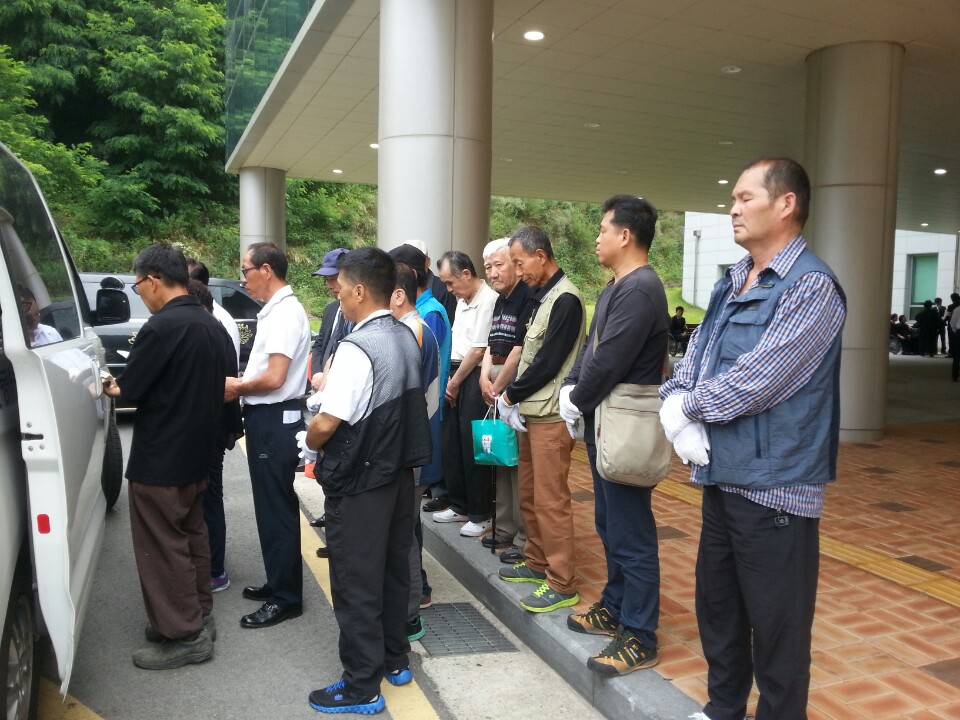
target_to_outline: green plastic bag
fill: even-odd
[[[518,465],[518,447],[516,433],[511,427],[501,420],[497,419],[495,405],[489,409],[484,419],[471,421],[471,426],[473,439],[474,459],[477,464],[512,467]],[[489,416],[493,411],[493,418]]]

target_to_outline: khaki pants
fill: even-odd
[[[574,532],[571,498],[567,479],[574,443],[564,422],[537,423],[527,420],[527,433],[518,433],[519,449],[519,479],[521,512],[527,536],[524,552],[527,564],[530,568],[547,574],[547,582],[553,590],[565,594],[576,593]]]

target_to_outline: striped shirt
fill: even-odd
[[[740,356],[729,369],[708,379],[702,379],[719,335],[720,323],[715,323],[710,338],[700,338],[700,327],[692,335],[683,360],[675,367],[674,376],[661,387],[662,398],[680,392],[688,393],[683,404],[684,414],[695,420],[722,424],[741,416],[759,414],[791,397],[807,383],[820,366],[832,343],[841,330],[846,314],[845,304],[832,279],[824,273],[812,272],[804,275],[782,295],[770,324],[754,349]],[[763,506],[804,517],[819,517],[822,511],[824,484],[801,484],[760,490],[720,484],[722,490],[737,493]],[[807,246],[802,236],[798,236],[776,255],[768,267],[760,271],[751,288],[762,282],[771,273],[784,277]],[[748,255],[729,270],[733,287],[727,303],[739,294],[753,265],[752,257]],[[706,340],[699,378],[693,376],[698,344]],[[702,467],[692,464],[691,481],[701,483]]]

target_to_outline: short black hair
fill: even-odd
[[[36,299],[34,292],[28,287],[24,285],[18,284],[17,287],[17,294],[20,299],[24,299],[24,298],[35,301]]]
[[[135,276],[154,276],[160,278],[165,285],[187,286],[189,278],[185,256],[180,249],[168,243],[155,243],[141,250],[134,262],[133,268]]]
[[[207,285],[198,279],[192,278],[188,281],[187,289],[189,294],[197,298],[200,303],[208,312],[212,313],[213,309],[213,298]]]
[[[809,178],[803,167],[796,161],[790,158],[780,157],[766,157],[753,161],[743,168],[744,172],[758,166],[765,167],[764,173],[763,184],[771,200],[790,192],[794,193],[796,197],[796,208],[794,216],[800,227],[804,226],[809,216],[811,197],[811,186]]]
[[[960,302],[960,293],[953,292],[950,297],[952,301],[956,303]]]
[[[403,290],[408,301],[412,304],[416,303],[418,283],[418,275],[412,267],[402,262],[396,262],[397,277],[395,287],[395,289]]]
[[[197,259],[188,257],[186,260],[188,269],[189,277],[199,281],[205,285],[209,285],[209,271],[205,264]]]
[[[549,259],[553,259],[554,255],[551,242],[546,232],[536,225],[524,225],[515,231],[510,237],[509,242],[509,246],[519,243],[524,252],[530,255],[534,255],[537,250],[542,250]]]
[[[932,308],[933,304],[934,303],[930,300],[925,300],[923,303],[923,308],[928,309]]]
[[[457,250],[451,250],[443,253],[440,258],[437,265],[438,271],[442,264],[447,263],[451,275],[459,275],[463,270],[467,270],[471,276],[476,277],[477,273],[472,259],[464,252]]]
[[[654,238],[658,213],[655,207],[650,202],[633,195],[622,194],[609,197],[602,206],[603,215],[612,210],[613,214],[611,221],[616,227],[628,229],[633,235],[638,245],[643,248],[649,250]]]
[[[937,297],[934,299],[934,303],[942,303],[942,299],[941,297]]]
[[[255,267],[259,267],[265,264],[269,264],[273,272],[278,278],[285,281],[288,267],[287,257],[281,249],[273,243],[265,242],[251,244],[246,251],[250,253],[250,258],[251,264]]]
[[[677,306],[675,309],[675,311],[685,311],[685,310],[684,306]]]
[[[341,256],[342,260],[340,270],[352,283],[363,285],[370,294],[372,298],[385,307],[389,307],[390,297],[396,286],[396,280],[397,270],[395,261],[384,251],[376,247],[366,246],[354,250]]]

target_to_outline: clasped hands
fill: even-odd
[[[665,399],[659,412],[661,423],[667,438],[674,446],[675,451],[685,465],[692,463],[698,465],[705,466],[709,464],[709,453],[710,447],[705,427],[702,422],[692,420],[684,414],[682,407],[686,393],[672,395]]]

